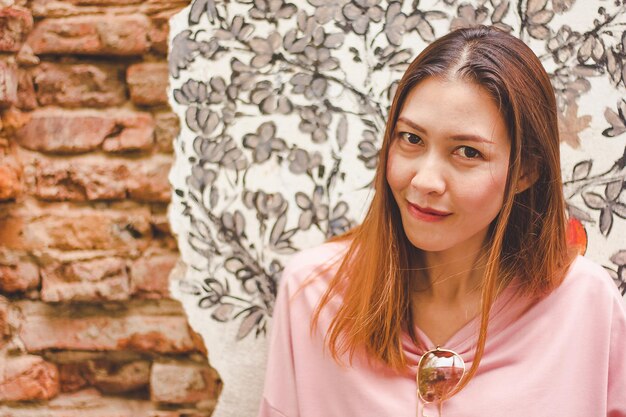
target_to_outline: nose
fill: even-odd
[[[415,173],[411,181],[411,187],[423,195],[440,195],[445,192],[447,183],[446,178],[447,177],[445,164],[435,153],[431,153],[416,161]]]

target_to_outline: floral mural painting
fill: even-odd
[[[205,338],[210,360],[225,381],[215,416],[254,416],[260,396],[267,339],[277,287],[284,264],[295,251],[317,244],[352,227],[362,218],[372,192],[371,185],[387,113],[398,80],[414,56],[433,40],[456,28],[482,24],[494,25],[521,38],[536,52],[551,76],[557,99],[562,142],[563,176],[570,220],[567,233],[571,242],[607,268],[623,295],[626,289],[626,4],[619,0],[421,0],[399,1],[375,0],[195,0],[171,21],[169,64],[171,105],[181,118],[182,130],[175,144],[177,156],[170,177],[175,190],[170,217],[186,268],[171,290],[182,301],[194,327]]]

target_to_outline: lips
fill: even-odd
[[[428,207],[422,207],[416,204],[408,202],[408,211],[415,217],[421,220],[428,221],[437,221],[445,219],[445,218],[453,213],[447,212]]]

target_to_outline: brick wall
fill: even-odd
[[[178,130],[178,119],[167,106],[167,20],[190,0],[0,0],[0,417],[142,417],[209,416],[221,387],[218,375],[206,362],[206,351],[199,337],[189,328],[181,306],[168,295],[168,278],[177,261],[176,244],[165,219],[170,190],[167,177],[172,158],[172,143]]]

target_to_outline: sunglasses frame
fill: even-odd
[[[423,353],[418,363],[416,375],[417,391],[418,397],[422,400],[424,404],[435,403],[440,404],[444,401],[450,398],[458,392],[457,389],[460,384],[465,376],[466,372],[466,367],[465,362],[461,356],[457,353],[451,350],[438,347],[434,348],[436,349],[431,349]],[[431,401],[428,400],[423,397],[420,388],[420,371],[422,367],[424,360],[428,355],[435,353],[436,352],[441,352],[450,354],[450,357],[454,357],[459,359],[461,366],[462,364],[463,371],[461,376],[454,387],[447,393],[437,400]]]

